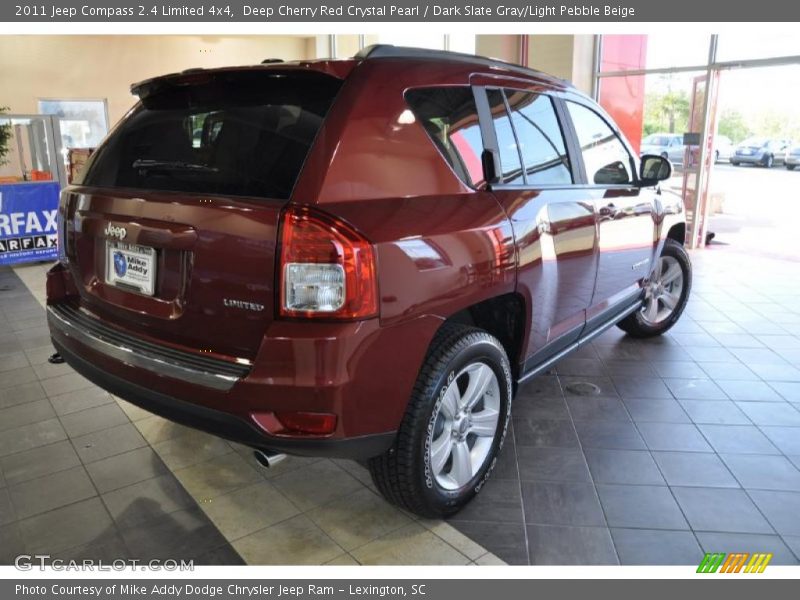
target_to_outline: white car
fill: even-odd
[[[718,162],[722,160],[729,160],[734,151],[735,147],[731,139],[723,135],[715,135],[714,140],[714,163]]]
[[[787,169],[789,170],[793,170],[799,166],[800,166],[800,145],[793,145],[786,153],[784,162]]]

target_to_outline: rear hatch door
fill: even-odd
[[[91,157],[81,180],[64,192],[61,206],[65,255],[80,292],[80,305],[111,325],[169,345],[238,358],[253,358],[274,313],[275,259],[280,213],[290,198],[306,158],[340,86],[342,80],[314,71],[266,69],[196,72],[152,80],[136,87],[142,98]]]

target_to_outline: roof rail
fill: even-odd
[[[488,67],[497,67],[528,76],[558,81],[567,85],[572,86],[567,81],[521,65],[487,57],[443,50],[396,46],[388,44],[376,44],[365,47],[354,56],[355,59],[368,60],[384,58],[432,59],[456,62],[467,62]]]
[[[283,59],[279,58],[269,58],[262,60],[260,64],[272,64],[283,63],[284,61]]]

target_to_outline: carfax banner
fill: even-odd
[[[799,20],[800,3],[786,0],[760,0],[756,3],[739,0],[720,1],[673,0],[662,2],[651,0],[629,0],[550,2],[532,2],[524,0],[479,0],[475,1],[441,0],[434,2],[422,2],[418,0],[395,0],[391,2],[364,0],[182,0],[156,2],[145,0],[61,0],[49,2],[11,0],[0,4],[0,21],[28,22],[335,22],[510,22],[522,24],[540,22],[779,22]]]
[[[52,260],[57,258],[57,217],[59,198],[59,184],[55,182],[38,182],[0,185],[0,265],[8,265],[36,261]]]

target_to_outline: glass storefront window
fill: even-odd
[[[717,62],[723,62],[740,60],[763,59],[788,56],[800,56],[800,37],[796,34],[781,34],[760,35],[722,34],[718,37],[717,53]]]
[[[72,148],[96,148],[108,132],[106,105],[104,100],[71,100],[45,99],[38,102],[38,112],[41,114],[58,116],[62,142],[62,147],[65,154]]]
[[[699,66],[707,64],[709,54],[710,36],[706,34],[685,34],[680,36],[660,34],[651,35],[603,35],[601,45],[600,72],[607,72]]]
[[[0,183],[15,183],[31,181],[51,181],[59,179],[59,168],[57,162],[56,144],[52,119],[46,116],[25,116],[0,114],[0,126],[6,126],[10,134],[8,145],[9,152],[0,166]]]

